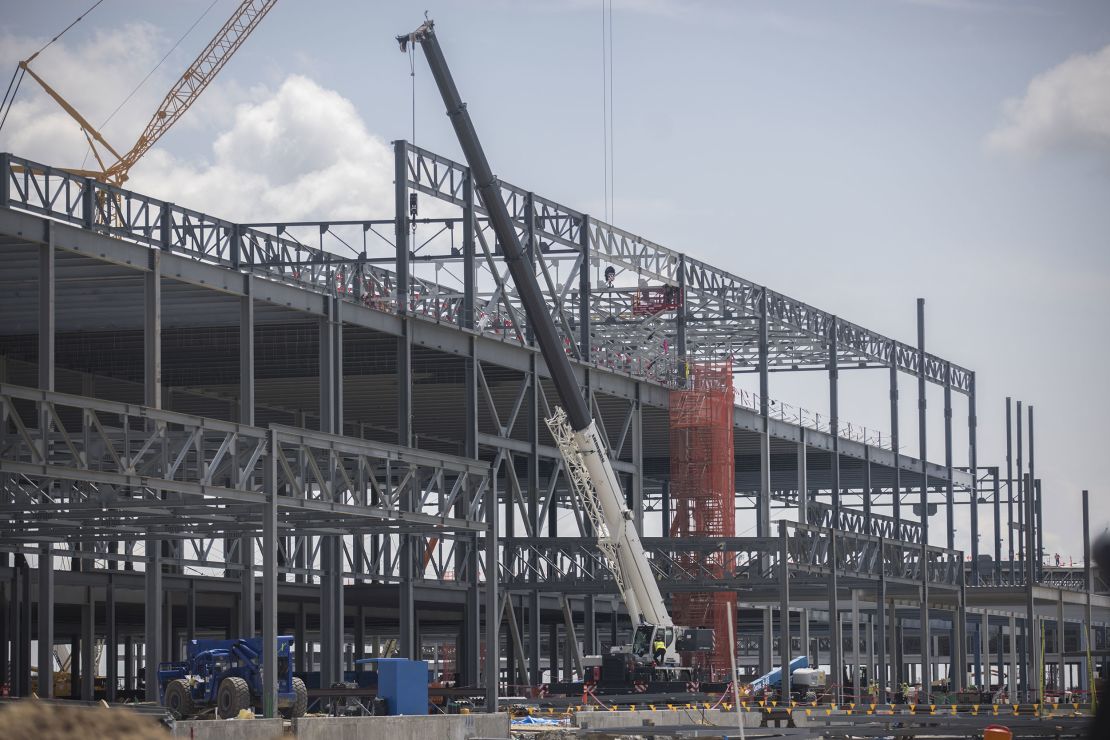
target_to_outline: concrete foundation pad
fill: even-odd
[[[282,737],[284,724],[282,719],[274,719],[220,720],[203,720],[180,721],[175,724],[173,736],[188,738],[192,740],[274,740]]]
[[[474,713],[465,715],[414,715],[390,717],[304,717],[294,720],[294,731],[298,740],[422,740],[427,737],[439,740],[470,740],[474,738],[510,738],[510,719],[507,713],[487,714]]]
[[[641,725],[646,719],[658,726],[668,726],[690,724],[704,724],[721,727],[737,727],[737,716],[735,712],[727,712],[720,710],[677,709],[673,710],[581,711],[574,713],[574,722],[578,727],[586,729],[601,729],[615,727],[631,727]],[[757,712],[742,712],[745,727],[760,727],[761,715]]]

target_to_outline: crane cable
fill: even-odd
[[[17,66],[0,105],[3,114],[0,118],[0,129],[2,129],[7,118],[26,71],[23,66]],[[47,48],[57,41],[67,32],[101,4],[105,0],[96,0],[96,2],[24,61],[22,65],[27,65]]]
[[[158,62],[124,99],[106,119],[100,124],[99,128],[103,129],[119,111],[161,66],[167,59],[206,16],[220,0],[213,0],[203,12],[174,44]]]
[[[209,13],[219,0],[213,0],[210,4],[155,65],[129,93],[98,127],[102,130],[163,64],[168,58],[192,32],[196,27]],[[91,143],[82,160],[82,169],[84,167],[92,148]]]

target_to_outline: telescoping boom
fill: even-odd
[[[435,34],[433,21],[428,20],[412,33],[397,37],[403,52],[409,44],[421,46],[472,174],[474,186],[480,195],[540,349],[562,403],[548,423],[570,471],[571,477],[596,529],[600,547],[606,555],[633,624],[648,624],[660,629],[674,626],[650,567],[603,442],[594,423],[546,305],[532,265],[525,254],[500,191],[500,184],[491,170],[466,107],[459,94]]]

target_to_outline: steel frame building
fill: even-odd
[[[432,635],[455,646],[459,685],[484,687],[488,702],[571,670],[625,631],[613,587],[542,420],[551,410],[552,387],[464,166],[400,140],[394,144],[396,193],[391,215],[360,221],[237,224],[6,154],[0,155],[0,507],[0,578],[5,614],[0,670],[17,695],[29,692],[33,663],[45,688],[56,642],[70,638],[84,696],[93,695],[94,645],[107,644],[108,693],[137,686],[137,671],[180,654],[182,640],[200,634],[296,634],[298,669],[320,668],[323,684],[337,680],[353,658],[390,650],[415,658]],[[839,678],[846,664],[876,666],[896,684],[909,678],[907,664],[920,662],[925,687],[942,657],[990,679],[989,665],[1006,666],[1012,697],[1021,665],[1025,692],[1039,693],[1037,629],[1017,630],[1017,623],[1078,624],[1079,651],[1103,645],[1110,602],[1089,572],[1056,581],[1037,567],[1035,479],[1030,410],[1028,474],[1018,451],[1017,475],[978,465],[975,372],[926,352],[920,303],[918,343],[906,345],[503,181],[503,193],[622,481],[664,591],[736,590],[743,605],[740,644],[755,668],[789,661],[794,650],[820,655]],[[669,531],[667,406],[670,389],[683,386],[687,363],[725,360],[758,377],[759,393],[738,392],[733,417],[738,507],[754,510],[757,535],[723,540],[653,537]],[[892,428],[887,435],[847,425],[840,416],[839,374],[847,369],[885,369]],[[769,374],[800,369],[826,373],[830,412],[823,417],[770,398]],[[904,374],[917,381],[917,457],[902,453],[898,400]],[[943,389],[944,461],[929,463],[927,385]],[[1021,545],[1003,569],[1001,511],[1019,502]],[[993,567],[980,567],[979,502],[994,504]],[[971,506],[971,561],[954,548],[954,506]],[[942,505],[947,529],[945,547],[903,500],[910,495],[920,512]],[[953,449],[954,396],[966,397],[967,455]],[[726,553],[726,578],[689,556]],[[772,507],[795,509],[797,521],[772,522]],[[1070,642],[1056,639],[1061,674]],[[957,686],[966,673],[948,669]]]

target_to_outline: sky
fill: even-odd
[[[926,299],[928,350],[977,372],[979,465],[1004,465],[1004,400],[1008,395],[1036,407],[1036,473],[1043,479],[1047,553],[1081,557],[1079,495],[1091,490],[1093,532],[1110,525],[1105,439],[1110,410],[1104,371],[1110,361],[1110,4],[1096,0],[798,0],[613,0],[613,205],[608,219],[618,226],[910,344],[916,341],[915,298]],[[391,139],[403,138],[461,161],[461,155],[424,62],[418,56],[414,76],[392,38],[419,25],[427,8],[495,170],[500,176],[582,211],[605,217],[601,0],[428,0],[424,2],[279,2],[192,109],[133,170],[130,188],[237,221],[388,217],[392,207]],[[236,0],[106,0],[38,57],[32,66],[92,121],[117,148],[129,148],[165,91],[237,5]],[[77,126],[27,79],[0,134],[0,149],[64,167],[79,165],[88,153]],[[33,3],[0,0],[0,75],[5,75],[91,5],[92,0]],[[842,372],[841,419],[889,432],[884,371]],[[771,396],[826,413],[825,386],[808,375],[772,375]],[[902,376],[903,451],[916,456],[913,379]],[[930,459],[942,460],[940,390],[930,389]],[[958,397],[955,414],[956,465],[966,464],[966,405]],[[957,546],[968,547],[967,508],[958,514]],[[981,548],[989,553],[993,536],[985,509]],[[149,72],[149,79],[112,115]]]

